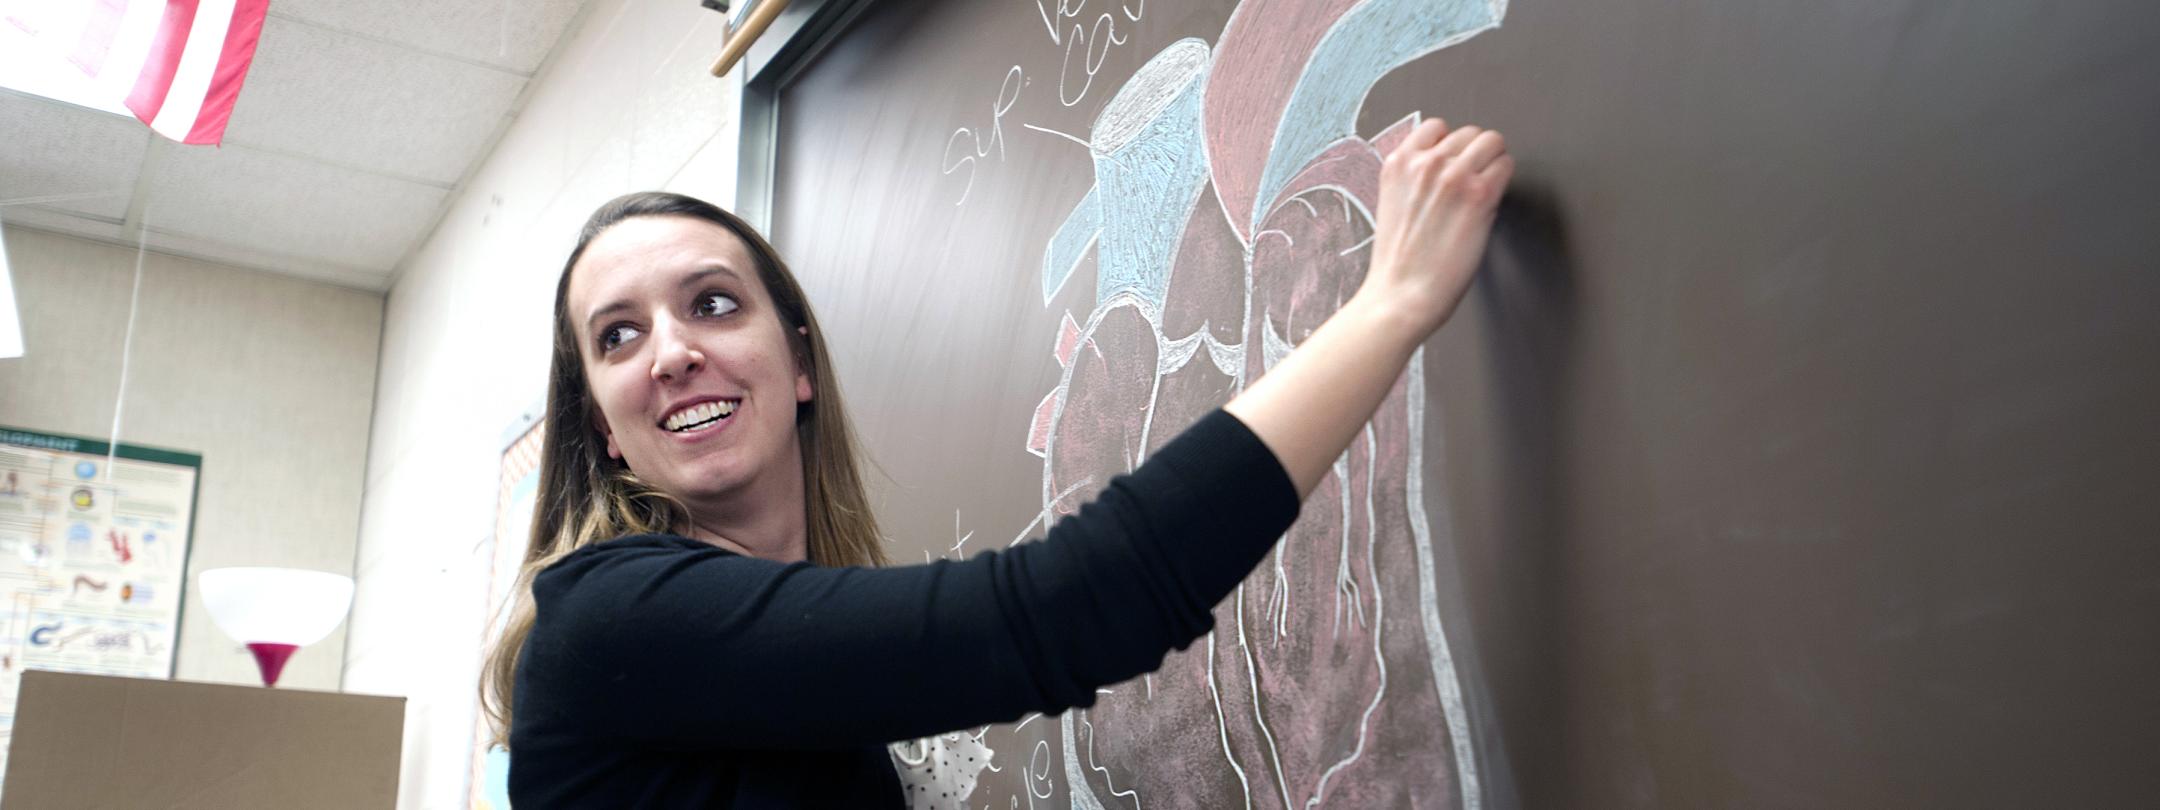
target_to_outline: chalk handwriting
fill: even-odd
[[[1085,21],[1091,0],[1058,0],[1054,14],[1042,0],[1035,1],[1052,43],[1064,47],[1059,76],[1059,100],[1065,106],[1074,106],[1084,100],[1113,46],[1126,44],[1131,35],[1120,36],[1118,28],[1119,15],[1129,24],[1138,22],[1145,13],[1146,1],[1117,3],[1116,12],[1104,11]],[[1070,86],[1074,80],[1074,58],[1076,50],[1079,55],[1079,88],[1071,91]]]
[[[1009,69],[991,106],[991,121],[986,135],[968,127],[959,127],[949,138],[945,148],[942,174],[951,175],[963,168],[968,169],[961,197],[954,202],[956,206],[963,204],[972,188],[977,161],[989,157],[994,148],[1000,162],[1004,161],[1005,153],[1002,132],[1002,120],[1017,101],[1026,81],[1022,68],[1015,64]],[[955,159],[955,147],[959,147],[959,157]]]

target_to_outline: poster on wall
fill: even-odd
[[[479,650],[487,651],[502,632],[529,537],[538,488],[542,425],[530,414],[511,429],[499,465],[496,519],[492,539],[486,544],[489,560],[486,611],[487,620]],[[507,784],[509,753],[492,745],[486,716],[476,707],[470,764],[468,806],[480,810],[509,810]],[[528,413],[539,414],[537,407]]]
[[[5,744],[11,735],[20,674],[28,669],[164,679],[171,678],[201,463],[200,455],[122,444],[115,448],[100,440],[0,427],[0,768],[5,768]]]

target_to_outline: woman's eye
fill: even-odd
[[[639,333],[636,328],[628,325],[615,325],[607,328],[601,333],[600,340],[602,350],[611,350],[637,337]]]
[[[707,316],[713,316],[724,315],[739,308],[738,303],[729,295],[722,293],[708,293],[699,299],[697,314]]]

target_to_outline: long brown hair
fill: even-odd
[[[585,224],[558,280],[554,308],[554,336],[534,521],[503,632],[488,651],[480,685],[482,705],[492,727],[494,744],[508,746],[515,670],[536,615],[530,591],[534,575],[575,550],[627,534],[687,530],[688,512],[679,501],[639,481],[622,462],[607,456],[567,303],[571,271],[592,240],[607,228],[633,217],[682,216],[708,221],[730,231],[748,247],[798,359],[811,372],[816,398],[799,406],[796,427],[804,474],[808,560],[828,566],[874,566],[888,562],[862,485],[856,447],[820,327],[799,284],[774,249],[753,227],[734,215],[699,199],[666,192],[640,192],[619,197],[599,207]]]

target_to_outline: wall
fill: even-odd
[[[200,453],[203,463],[175,675],[182,680],[257,683],[259,677],[249,652],[214,627],[193,584],[195,572],[229,565],[270,565],[352,572],[384,299],[378,294],[151,253],[145,259],[121,441]],[[39,231],[9,227],[4,236],[24,332],[25,357],[0,361],[0,425],[102,438],[111,432],[136,251]],[[281,687],[336,690],[340,682],[345,629],[295,655],[280,679]]]
[[[517,120],[395,283],[388,299],[362,522],[357,595],[345,671],[345,690],[409,696],[401,808],[466,807],[498,458],[508,430],[543,397],[553,288],[580,223],[600,202],[629,191],[663,187],[731,205],[734,180],[736,81],[706,74],[724,39],[723,16],[690,3],[599,2],[564,40]]]

